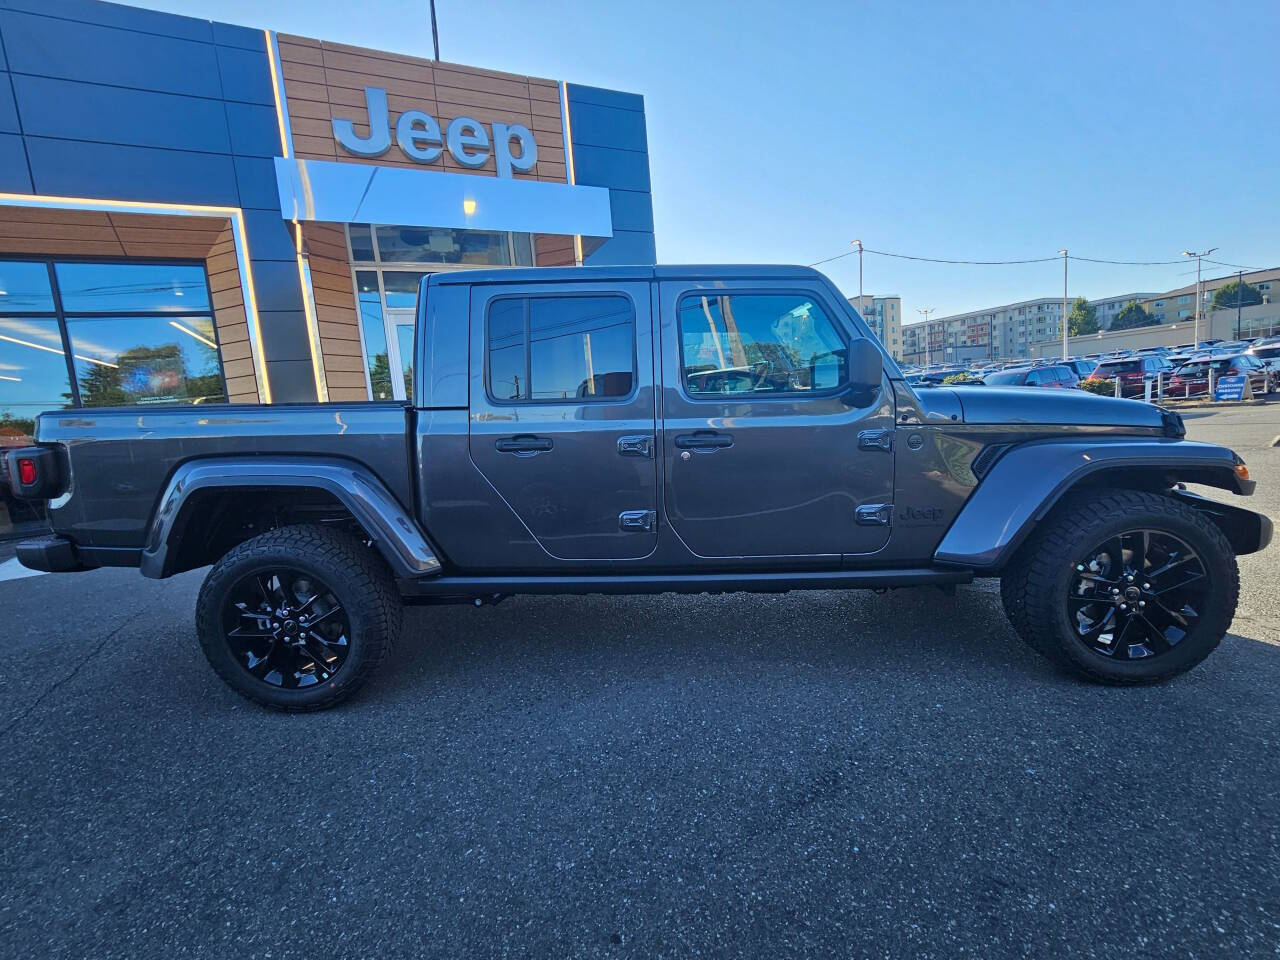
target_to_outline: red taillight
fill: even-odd
[[[18,462],[19,482],[25,486],[30,486],[35,484],[37,480],[37,473],[35,461],[27,458],[20,458]]]

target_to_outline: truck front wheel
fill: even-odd
[[[236,547],[214,565],[203,585],[197,603],[197,633],[204,653],[219,676],[238,693],[260,704],[287,711],[308,711],[329,708],[358,690],[382,660],[398,634],[402,611],[391,573],[382,558],[353,535],[338,529],[317,525],[298,525],[271,530]]]
[[[1006,614],[1025,642],[1054,662],[1091,680],[1113,684],[1140,684],[1165,680],[1195,667],[1217,647],[1234,617],[1240,582],[1234,552],[1220,530],[1200,513],[1168,496],[1140,491],[1097,491],[1070,496],[1043,522],[1002,576],[1001,589]]]

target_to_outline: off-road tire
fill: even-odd
[[[289,712],[315,711],[332,707],[357,691],[372,675],[397,640],[402,622],[402,606],[392,573],[381,556],[353,534],[334,527],[310,524],[275,528],[237,546],[215,564],[205,580],[197,600],[196,623],[199,642],[214,671],[235,691],[261,705]],[[223,632],[222,610],[232,586],[258,569],[285,566],[307,572],[324,582],[343,605],[351,624],[348,650],[341,668],[327,681],[304,689],[277,689],[253,677],[234,659]]]
[[[1068,496],[1042,521],[1002,574],[1001,594],[1007,617],[1020,637],[1032,648],[1062,668],[1095,682],[1116,685],[1148,684],[1166,680],[1194,668],[1218,646],[1234,617],[1239,592],[1239,575],[1234,552],[1218,526],[1195,510],[1163,494],[1131,490],[1084,492]],[[1084,646],[1068,618],[1066,599],[1073,560],[1114,534],[1137,528],[1167,531],[1189,544],[1202,559],[1210,580],[1210,599],[1198,622],[1172,650],[1148,659],[1113,662]]]

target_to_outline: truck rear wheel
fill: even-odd
[[[219,676],[238,693],[260,704],[287,711],[308,711],[329,708],[354,693],[380,664],[399,632],[402,610],[392,576],[383,559],[351,533],[318,525],[298,525],[271,530],[236,547],[214,565],[203,585],[197,603],[197,633],[204,653]]]
[[[1020,636],[1033,648],[1056,663],[1093,681],[1112,684],[1150,683],[1172,678],[1196,666],[1217,647],[1234,617],[1240,582],[1234,552],[1220,530],[1203,515],[1170,497],[1141,491],[1097,491],[1070,496],[1044,521],[1002,576],[1001,591],[1006,613]]]

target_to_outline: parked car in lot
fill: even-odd
[[[1103,360],[1087,379],[1120,381],[1120,396],[1136,398],[1146,397],[1146,383],[1156,381],[1160,373],[1172,373],[1172,364],[1162,356],[1142,356],[1117,359]]]
[[[1079,376],[1069,366],[1058,364],[1023,368],[1015,368],[989,374],[982,379],[984,383],[991,386],[1018,386],[1048,388],[1079,388]]]
[[[1085,358],[1073,358],[1062,362],[1063,364],[1071,369],[1076,375],[1078,379],[1082,380],[1091,375],[1098,366],[1098,361]]]
[[[1209,394],[1209,371],[1213,370],[1214,381],[1225,376],[1247,376],[1254,396],[1260,396],[1270,393],[1273,387],[1273,378],[1263,361],[1248,353],[1239,353],[1233,355],[1194,359],[1180,366],[1170,378],[1168,393],[1174,397],[1188,397],[1203,396]]]
[[[1250,495],[1256,486],[1240,456],[1222,446],[1187,441],[1180,416],[1155,405],[1062,391],[910,386],[855,310],[825,276],[804,267],[639,266],[474,270],[432,274],[419,287],[409,402],[76,409],[41,414],[32,446],[8,451],[4,478],[17,498],[47,502],[52,535],[16,547],[23,565],[56,573],[129,565],[156,579],[211,565],[196,602],[196,635],[213,670],[238,693],[273,708],[300,711],[328,708],[369,679],[402,630],[402,603],[484,605],[517,594],[708,592],[941,586],[999,576],[1004,607],[1021,638],[1052,661],[1103,684],[1149,683],[1184,673],[1216,649],[1235,613],[1238,587],[1236,556],[1266,547],[1272,526],[1261,514],[1184,490],[1183,481]]]

